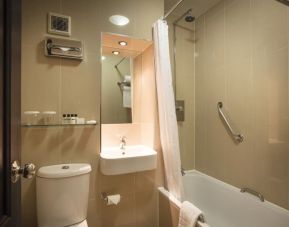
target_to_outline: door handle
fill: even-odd
[[[23,168],[20,166],[19,161],[16,160],[12,162],[11,167],[11,179],[12,183],[16,183],[19,179],[21,175],[22,176],[25,178],[30,179],[34,176],[36,171],[36,167],[33,163],[29,163],[25,164]]]

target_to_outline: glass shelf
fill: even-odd
[[[85,123],[83,124],[38,124],[32,125],[22,124],[21,127],[29,128],[33,128],[48,127],[71,127],[88,126],[93,126],[93,127],[99,124],[97,123]]]

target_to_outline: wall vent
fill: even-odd
[[[59,14],[50,12],[48,15],[48,33],[52,34],[56,34],[66,36],[70,36],[71,34],[71,17],[69,16]]]

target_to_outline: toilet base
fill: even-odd
[[[83,221],[80,223],[75,224],[68,227],[88,227],[87,222],[85,219],[84,221]]]

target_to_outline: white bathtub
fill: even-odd
[[[267,201],[262,202],[256,197],[246,193],[241,193],[239,189],[216,179],[196,171],[191,171],[184,176],[183,178],[185,193],[185,199],[191,202],[196,206],[203,211],[207,223],[212,227],[289,227],[289,211],[275,205]],[[178,207],[180,207],[180,201],[176,200],[171,194],[161,187],[159,191]]]

